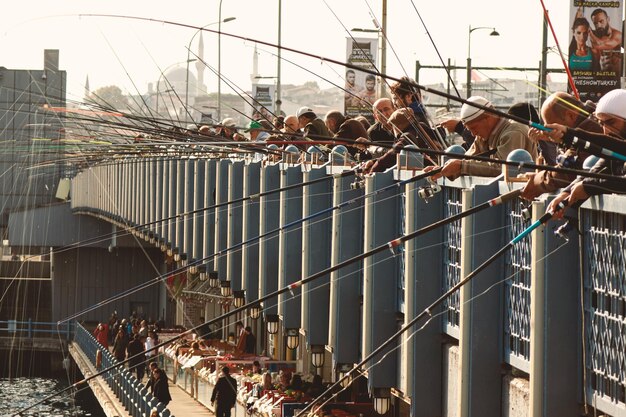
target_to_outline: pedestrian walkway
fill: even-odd
[[[177,417],[196,416],[208,416],[213,414],[210,410],[190,396],[190,395],[177,385],[173,383],[169,379],[169,388],[172,401],[167,406],[173,416]]]

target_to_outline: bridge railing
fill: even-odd
[[[432,365],[434,372],[411,373],[400,383],[411,384],[405,391],[420,407],[427,401],[442,403],[426,389],[419,391],[417,387],[433,387],[433,373],[439,373],[443,366],[431,357],[441,358],[441,336],[456,349],[464,367],[459,397],[467,401],[475,394],[489,398],[470,404],[477,407],[487,402],[500,403],[503,371],[514,367],[512,374],[526,376],[535,405],[542,403],[547,415],[573,415],[579,404],[583,385],[588,402],[611,416],[626,416],[626,203],[626,196],[605,196],[592,199],[581,208],[582,249],[572,232],[567,243],[553,233],[557,221],[537,229],[445,302],[441,316],[434,317],[432,343],[427,345],[424,332],[417,337],[413,357],[409,349],[403,350],[407,363],[422,360],[420,366]],[[402,287],[415,284],[398,297],[404,305],[417,300],[406,316],[418,313],[436,297],[453,286],[544,213],[551,197],[547,196],[530,205],[530,218],[523,216],[521,202],[517,201],[489,209],[438,229],[441,242],[430,242],[435,249],[422,257],[429,247],[416,245],[412,255],[416,260],[403,278]],[[74,178],[72,207],[78,212],[91,214],[121,225],[152,223],[175,213],[162,212],[156,217],[145,219],[145,207],[138,213],[137,204],[152,205],[155,201],[129,187],[146,171],[132,160],[105,166],[96,166]],[[380,218],[398,216],[416,224],[421,216],[437,221],[493,198],[518,186],[494,178],[462,177],[454,181],[438,180],[443,189],[425,205],[398,213],[381,213]],[[192,253],[187,239],[176,242],[172,234],[146,229],[136,231],[163,249],[177,247],[181,253]],[[142,182],[142,189],[167,190],[172,200],[186,195],[173,184],[164,184],[160,176],[155,175]],[[216,179],[206,173],[205,184],[207,190],[215,189]],[[216,234],[203,231],[200,241],[210,242]],[[230,187],[243,187],[243,182],[233,176]],[[426,271],[435,270],[433,263],[440,269],[432,281]],[[373,316],[367,323],[373,329],[379,317]],[[152,161],[158,173],[164,161]],[[428,398],[417,398],[421,391],[430,393]],[[168,200],[157,201],[164,209]],[[407,177],[416,174],[406,169]],[[346,191],[338,186],[336,193]],[[432,415],[443,414],[435,410]]]
[[[8,320],[0,321],[0,336],[16,336],[22,338],[28,338],[30,339],[40,337],[55,338],[62,335],[66,340],[70,340],[74,331],[74,324],[69,321],[63,324],[60,324],[56,322],[44,322],[34,321],[30,318],[24,321],[12,320]]]
[[[124,366],[119,366],[104,373],[102,376],[128,412],[132,417],[149,417],[152,409],[157,408],[160,417],[173,417],[168,409],[148,392],[147,388]],[[108,369],[118,363],[117,359],[111,354],[109,350],[101,345],[92,334],[87,331],[82,325],[77,324],[75,334],[75,342],[94,365],[96,365],[96,355],[99,350],[101,353],[101,362],[100,369]]]
[[[586,391],[587,401],[591,404],[595,404],[598,409],[612,416],[626,416],[626,211],[625,198],[613,195],[608,195],[587,202],[580,211],[580,222],[584,245],[582,254],[584,297],[583,303],[584,309],[583,324],[586,349],[584,353]]]

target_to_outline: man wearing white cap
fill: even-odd
[[[607,93],[598,102],[595,113],[596,117],[602,125],[605,135],[588,132],[584,130],[568,128],[559,124],[549,124],[545,126],[554,130],[546,133],[553,141],[567,145],[586,146],[579,142],[574,144],[574,137],[600,147],[585,147],[586,150],[593,154],[604,157],[599,148],[607,149],[622,155],[626,155],[626,115],[626,90],[618,89]],[[601,158],[591,171],[622,177],[615,180],[608,180],[593,178],[576,179],[555,198],[548,207],[548,211],[553,212],[561,201],[566,200],[569,207],[586,200],[589,196],[607,193],[626,193],[626,182],[622,179],[626,171],[624,162],[616,159],[612,160]],[[560,219],[563,215],[563,210],[555,214]]]
[[[529,152],[534,161],[537,156],[537,144],[528,138],[528,127],[485,110],[493,105],[486,99],[479,96],[471,96],[467,101],[472,104],[464,103],[461,108],[460,117],[465,126],[476,138],[472,145],[466,153],[468,155],[475,155],[493,151],[492,156],[496,159],[505,160],[510,152],[517,149],[523,149]],[[501,164],[458,159],[452,159],[447,162],[440,173],[433,175],[433,180],[444,176],[450,179],[454,179],[462,175],[486,176],[491,177],[501,175]],[[427,172],[438,167],[426,167]]]
[[[318,118],[315,112],[310,108],[305,106],[298,109],[296,116],[297,116],[300,128],[302,129],[305,138],[312,140],[319,140],[325,138],[331,138],[333,135],[329,132],[325,123],[322,119]]]

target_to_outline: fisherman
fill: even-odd
[[[389,123],[393,128],[396,136],[396,140],[392,148],[379,158],[368,161],[363,168],[363,173],[368,174],[374,172],[381,172],[395,165],[397,153],[405,146],[411,144],[416,144],[421,148],[427,148],[428,146],[424,137],[429,135],[433,135],[433,132],[428,125],[416,121],[413,111],[407,107],[395,110],[389,118]],[[428,155],[425,156],[427,166],[434,163]]]
[[[263,128],[262,124],[258,121],[253,120],[249,123],[247,128],[244,132],[250,134],[250,141],[255,142],[265,142],[269,136],[269,132],[262,130]]]
[[[227,139],[233,140],[237,140],[235,136],[237,133],[236,123],[233,118],[227,117],[222,120],[216,127],[216,131],[217,135],[221,136]]]
[[[574,128],[578,128],[588,131],[598,133],[602,132],[602,128],[591,116],[593,109],[568,93],[562,92],[555,92],[545,100],[541,108],[542,120],[547,124],[555,123]],[[529,173],[525,175],[529,180],[522,192],[521,197],[530,200],[535,198],[542,194],[552,192],[566,186],[575,179],[575,175],[555,171],[543,170],[536,173]],[[557,167],[575,169],[582,169],[584,160],[589,154],[584,151],[579,151],[570,147],[561,151],[557,156]],[[549,139],[544,132],[532,127],[529,131],[529,137],[533,140],[544,141]]]
[[[334,110],[328,112],[325,117],[325,124],[328,129],[333,135],[334,138],[341,139],[347,139],[350,141],[346,145],[350,154],[354,156],[358,150],[349,143],[361,138],[368,138],[367,132],[361,123],[354,119],[347,118],[339,111]]]
[[[376,122],[368,129],[368,135],[371,142],[391,145],[395,140],[392,126],[390,125],[388,121],[395,109],[392,100],[388,98],[380,98],[373,103],[373,115]]]
[[[395,83],[390,86],[393,102],[396,108],[409,107],[414,113],[416,119],[421,122],[428,124],[427,112],[424,106],[423,106],[421,93],[418,88],[414,86],[415,82],[410,78],[405,76]]]
[[[305,137],[313,141],[325,138],[331,138],[332,134],[328,130],[323,120],[317,117],[316,113],[310,108],[305,106],[298,109],[296,116],[297,116],[300,128],[303,132]]]
[[[537,144],[528,137],[528,126],[518,123],[496,114],[488,112],[484,109],[494,107],[485,97],[473,96],[466,100],[481,107],[477,107],[464,102],[461,108],[461,119],[467,129],[469,129],[476,139],[466,154],[471,155],[476,155],[495,150],[493,157],[504,161],[510,152],[517,149],[523,149],[529,152],[534,161],[537,156]],[[500,175],[501,171],[501,165],[488,162],[458,159],[452,159],[447,162],[439,173],[433,175],[431,179],[435,180],[443,176],[452,180],[463,175],[468,175],[492,177]],[[438,167],[434,166],[425,168],[427,172]]]
[[[569,128],[559,124],[548,124],[545,126],[553,130],[546,133],[554,142],[570,145],[575,137],[621,154],[626,156],[626,143],[623,139],[626,135],[626,90],[613,90],[601,97],[597,105],[595,115],[603,126],[604,134],[597,134],[578,129]],[[591,171],[603,173],[621,177],[620,179],[612,180],[593,178],[577,178],[567,187],[549,204],[548,211],[554,213],[557,218],[563,218],[563,210],[555,211],[561,201],[567,201],[567,205],[571,207],[578,205],[591,196],[609,193],[626,193],[626,182],[623,178],[626,171],[624,162],[619,160],[613,160],[606,158],[598,161]]]

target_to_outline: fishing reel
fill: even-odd
[[[566,242],[569,242],[569,235],[572,230],[576,231],[578,235],[583,235],[578,228],[578,219],[573,217],[565,217],[566,222],[560,226],[554,228],[554,234],[558,237],[562,239]]]
[[[424,200],[427,203],[433,196],[441,191],[441,186],[435,182],[430,178],[428,178],[428,185],[421,187],[418,191],[418,196]]]
[[[524,221],[528,221],[532,219],[532,208],[530,204],[525,206],[523,205],[520,213],[521,217]]]
[[[357,177],[350,185],[350,189],[353,190],[357,190],[365,188],[365,180],[366,179]]]

